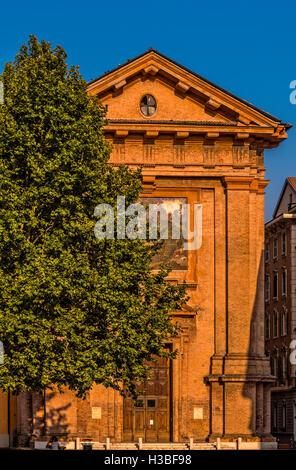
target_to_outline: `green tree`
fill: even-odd
[[[81,397],[96,383],[122,391],[135,393],[133,381],[145,378],[149,369],[146,363],[155,355],[164,355],[163,346],[166,338],[176,336],[179,328],[170,321],[170,314],[185,301],[184,287],[174,286],[165,280],[168,272],[164,267],[156,274],[151,273],[151,260],[158,246],[142,240],[96,239],[94,235],[95,218],[93,209],[100,203],[116,204],[117,195],[125,196],[127,205],[137,200],[141,189],[141,172],[122,166],[116,169],[109,164],[110,147],[103,137],[103,127],[106,122],[106,110],[99,101],[87,95],[87,85],[76,67],[67,68],[65,51],[59,46],[53,49],[45,40],[40,43],[31,35],[27,46],[22,46],[13,63],[6,64],[1,79],[4,85],[4,103],[0,108],[0,336],[5,349],[4,364],[0,366],[0,388],[17,393],[25,389],[37,391],[55,384],[61,389],[66,385]]]

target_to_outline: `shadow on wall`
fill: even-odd
[[[55,435],[60,436],[69,434],[68,424],[67,411],[71,405],[70,401],[59,406],[51,406],[51,401],[56,395],[55,391],[46,390],[46,392],[35,393],[25,392],[22,395],[22,406],[26,404],[26,423],[23,423],[22,427],[23,435],[21,440],[23,445],[29,446],[31,441],[31,437],[36,438],[44,436],[51,436]],[[27,442],[25,442],[25,433],[27,436]]]
[[[70,402],[67,403],[58,407],[51,407],[50,403],[53,398],[56,397],[56,393],[52,392],[46,391],[45,395],[44,420],[45,425],[44,430],[46,435],[55,435],[53,434],[62,435],[66,435],[69,433],[68,424],[69,421],[66,412],[71,406]]]
[[[259,436],[270,436],[270,388],[272,384],[272,378],[270,370],[270,365],[269,358],[265,355],[264,318],[265,307],[264,288],[264,251],[262,251],[260,261],[256,286],[256,291],[252,313],[250,328],[250,337],[248,355],[248,363],[246,373],[250,380],[244,383],[243,392],[243,396],[249,400],[251,404],[251,411],[249,421],[249,429],[251,434]]]

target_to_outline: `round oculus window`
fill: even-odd
[[[155,98],[151,95],[146,95],[142,97],[140,104],[141,113],[146,117],[149,117],[153,115],[156,111],[156,102]]]

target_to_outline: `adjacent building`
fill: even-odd
[[[272,220],[265,225],[265,341],[266,355],[270,358],[271,372],[275,377],[275,382],[272,389],[271,410],[271,432],[282,440],[296,439],[296,373],[295,365],[291,364],[290,355],[296,347],[291,342],[296,339],[296,177],[287,177],[274,211]]]

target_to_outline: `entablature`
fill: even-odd
[[[273,127],[249,126],[239,126],[234,122],[227,123],[223,122],[219,123],[210,121],[193,121],[189,122],[181,121],[157,121],[117,120],[108,120],[108,124],[104,127],[104,132],[107,138],[114,140],[119,138],[126,139],[136,136],[144,138],[149,138],[152,140],[163,137],[178,139],[185,143],[192,141],[197,138],[201,138],[206,142],[212,144],[224,137],[228,137],[233,139],[233,145],[248,144],[260,149],[273,148],[279,144],[278,136]]]

